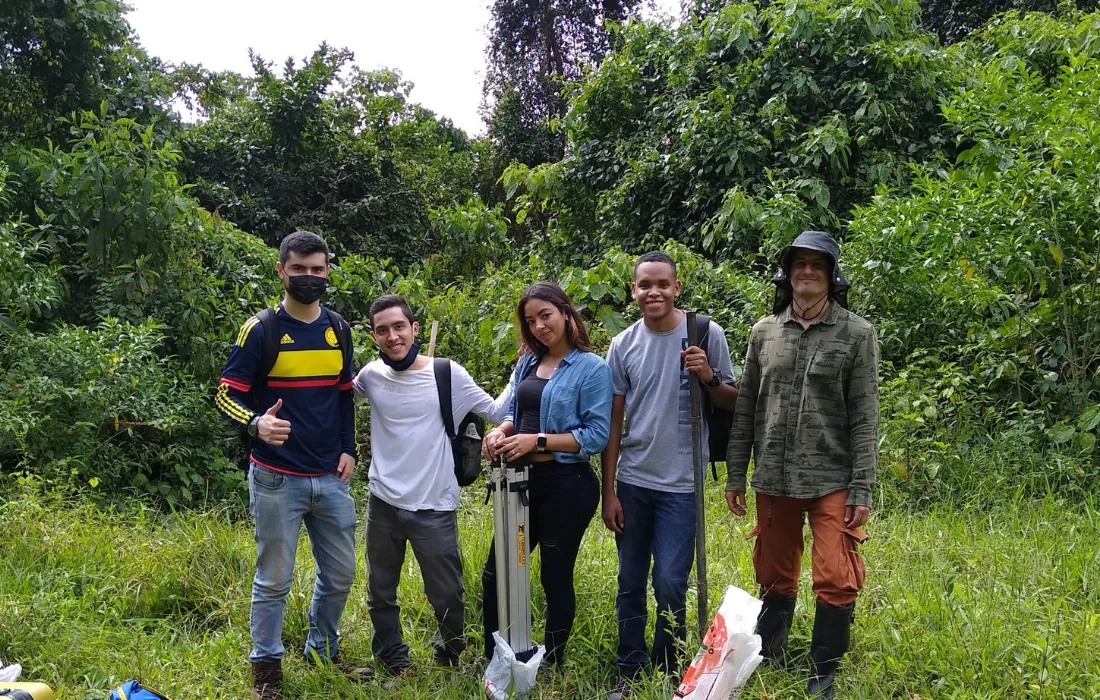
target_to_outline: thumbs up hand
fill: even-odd
[[[263,441],[274,446],[279,446],[286,442],[291,432],[291,425],[289,421],[278,418],[276,414],[282,407],[283,402],[281,398],[260,417],[257,426],[257,435]]]

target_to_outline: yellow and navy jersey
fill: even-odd
[[[280,340],[277,360],[267,377],[260,377],[264,344],[264,329],[258,318],[252,317],[240,329],[220,381],[215,402],[219,410],[233,422],[246,426],[256,414],[261,414],[283,399],[277,417],[290,422],[291,432],[286,442],[278,447],[254,439],[251,459],[258,464],[286,474],[314,476],[334,472],[342,452],[356,456],[354,422],[352,348],[342,346],[324,309],[316,321],[305,323],[290,316],[280,305],[276,309]]]

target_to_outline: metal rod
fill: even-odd
[[[691,415],[693,465],[694,469],[694,488],[696,519],[696,567],[698,614],[698,623],[700,642],[704,639],[709,622],[707,593],[707,569],[705,539],[705,501],[704,497],[705,467],[703,456],[702,431],[702,406],[703,400],[701,383],[697,375],[689,372],[689,383]],[[698,346],[698,330],[695,312],[687,312],[687,320],[688,346]]]

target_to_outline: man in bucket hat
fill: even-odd
[[[726,496],[730,510],[739,517],[746,513],[746,475],[750,454],[754,456],[753,488],[757,493],[757,524],[749,537],[757,537],[752,557],[764,604],[757,624],[766,659],[785,664],[787,641],[794,610],[803,549],[803,518],[807,516],[813,536],[812,569],[816,608],[811,648],[810,696],[833,698],[835,674],[848,645],[856,598],[864,583],[865,566],[857,546],[867,538],[860,528],[868,519],[877,460],[878,399],[877,376],[878,351],[873,325],[846,309],[847,281],[839,267],[839,244],[827,233],[806,230],[780,254],[773,314],[761,320],[752,328],[728,451]]]

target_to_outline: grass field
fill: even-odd
[[[981,512],[942,511],[879,513],[869,526],[868,583],[858,605],[853,648],[846,661],[839,698],[1100,698],[1100,515],[1094,505],[1065,505],[1051,500],[1006,503]],[[248,522],[233,520],[226,511],[165,514],[136,506],[124,512],[73,500],[55,503],[33,495],[9,492],[0,506],[0,658],[22,662],[25,679],[42,679],[57,688],[61,699],[103,698],[116,683],[138,676],[176,699],[247,697],[249,592],[254,548]],[[578,614],[565,671],[541,674],[536,698],[600,699],[614,681],[616,557],[613,537],[595,520],[587,535],[577,570]],[[331,671],[308,668],[296,658],[286,660],[287,698],[478,699],[482,665],[472,650],[455,671],[430,667],[433,616],[422,595],[419,573],[410,555],[401,589],[405,630],[419,671],[413,679],[390,689],[378,683],[356,686]],[[711,601],[730,583],[753,591],[748,519],[735,520],[725,512],[717,485],[710,494],[708,541]],[[797,666],[790,672],[760,669],[742,695],[749,698],[801,698],[813,602],[806,568],[792,641]],[[476,489],[470,491],[460,516],[466,571],[469,634],[479,634],[480,570],[491,536],[491,513]],[[342,627],[348,659],[371,662],[362,564]],[[302,646],[313,573],[303,538],[296,582],[289,601],[285,633],[288,649]],[[670,699],[674,682],[655,678],[639,696]],[[541,618],[543,598],[538,584],[532,587],[537,616]]]

